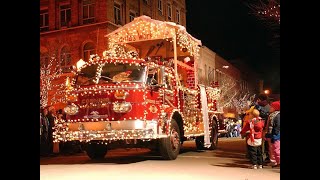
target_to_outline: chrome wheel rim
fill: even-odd
[[[180,139],[179,134],[175,129],[172,129],[170,137],[171,142],[172,146],[173,151],[174,150],[178,149],[180,143]]]

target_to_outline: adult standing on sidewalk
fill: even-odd
[[[49,121],[47,117],[48,113],[48,109],[46,108],[42,108],[41,111],[40,123],[41,127],[41,131],[40,146],[40,154],[43,155],[48,155],[49,153],[49,143],[48,139],[49,131]]]
[[[255,109],[259,110],[260,116],[264,122],[264,128],[263,137],[265,136],[266,126],[266,125],[268,118],[269,114],[270,106],[268,102],[268,96],[265,94],[260,94],[257,98],[255,106]],[[262,140],[262,152],[264,159],[265,162],[267,162],[270,160],[269,155],[269,150],[268,143],[265,142],[264,137]]]
[[[54,107],[53,106],[49,106],[48,109],[49,113],[48,111],[47,117],[49,122],[48,133],[49,150],[49,154],[53,155],[53,129],[55,125],[56,116],[56,112]]]

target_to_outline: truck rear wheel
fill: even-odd
[[[204,136],[196,137],[196,141],[195,139],[197,149],[200,150],[213,150],[217,148],[218,144],[218,129],[217,124],[215,120],[213,120],[212,123],[211,127],[212,127],[210,134],[211,138],[210,136],[210,140],[211,146],[209,148],[205,148],[204,145]]]
[[[172,160],[176,159],[179,154],[181,146],[180,137],[180,131],[179,127],[177,123],[173,118],[171,121],[171,127],[169,137],[160,139],[159,142],[159,147],[160,153],[163,159],[168,160]]]
[[[85,150],[90,159],[94,160],[103,159],[107,152],[107,146],[104,144],[99,144],[96,142],[93,142],[86,144],[86,146]]]

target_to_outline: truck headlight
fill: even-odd
[[[64,112],[68,115],[74,115],[78,113],[79,109],[79,107],[73,103],[69,105],[68,105],[64,108]]]
[[[113,105],[113,111],[115,111],[117,113],[125,113],[131,111],[132,107],[131,103],[127,102],[115,102]]]

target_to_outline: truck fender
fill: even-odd
[[[162,126],[163,132],[161,132],[165,134],[168,135],[170,131],[170,129],[171,125],[170,127],[171,120],[172,120],[175,113],[177,113],[181,115],[181,114],[178,109],[177,109],[170,107],[164,110],[165,115],[166,113],[165,117],[163,117],[164,122],[163,123],[163,128]]]

